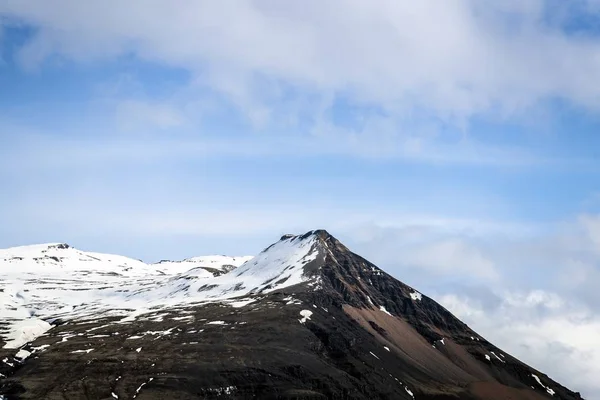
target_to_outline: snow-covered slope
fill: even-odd
[[[221,273],[225,273],[241,265],[252,258],[252,256],[234,257],[219,255],[214,255],[210,256],[193,257],[179,261],[164,260],[152,265],[157,268],[157,269],[169,274],[176,273],[182,273],[187,272],[193,269],[201,269],[208,272],[212,272],[210,276],[214,276],[216,272]]]
[[[132,294],[129,300],[140,299],[150,302],[166,304],[168,300],[171,304],[183,301],[210,301],[228,299],[248,295],[264,293],[305,282],[318,279],[306,275],[303,266],[316,259],[319,252],[319,242],[316,236],[309,236],[305,237],[295,236],[282,239],[239,267],[225,274],[209,279],[198,279],[195,270],[171,278],[154,286],[145,287]]]
[[[24,273],[31,274],[44,274],[48,273],[57,274],[74,271],[89,271],[99,273],[130,275],[141,275],[158,272],[158,269],[141,261],[121,256],[81,251],[62,243],[51,243],[27,246],[23,246],[0,250],[1,273],[17,275]]]
[[[252,257],[232,257],[220,256],[198,257],[178,262],[163,262],[155,264],[147,264],[141,261],[122,256],[81,251],[61,242],[10,248],[0,250],[0,338],[6,342],[5,347],[17,347],[49,329],[54,321],[104,315],[130,313],[134,310],[162,304],[160,298],[153,299],[136,297],[131,294],[158,286],[172,279],[190,279],[199,281],[211,279],[242,264]]]
[[[177,262],[167,261],[151,264],[121,256],[84,252],[63,244],[47,244],[12,248],[0,251],[0,328],[0,338],[6,342],[5,347],[17,347],[43,333],[57,320],[84,319],[118,315],[127,318],[151,309],[164,308],[184,303],[220,301],[263,293],[309,281],[313,285],[318,284],[318,278],[306,275],[304,266],[317,258],[319,251],[319,242],[314,235],[286,237],[268,248],[255,257],[234,257],[218,256],[196,257]]]

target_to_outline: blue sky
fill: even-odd
[[[600,90],[600,39],[597,25],[600,3],[594,0],[476,2],[471,0],[406,2],[396,0],[283,3],[266,0],[223,2],[108,1],[96,4],[64,0],[50,2],[5,0],[0,9],[0,247],[62,240],[82,249],[118,253],[150,261],[215,253],[253,255],[285,233],[323,228],[400,279],[433,296],[499,344],[586,394],[600,389],[596,384],[600,354],[592,337],[600,337],[600,301],[594,285],[600,280]],[[544,336],[531,328],[532,321],[548,328]],[[573,336],[564,336],[556,326],[569,326]]]

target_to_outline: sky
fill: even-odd
[[[213,254],[255,254],[284,234],[324,228],[354,250],[404,282],[435,298],[492,342],[590,399],[600,391],[600,293],[600,85],[600,0],[407,1],[401,0],[346,0],[287,2],[272,0],[179,1],[147,0],[84,2],[76,0],[2,0],[0,9],[0,247],[63,241],[81,249],[120,254],[149,261]]]

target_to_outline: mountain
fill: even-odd
[[[132,294],[154,286],[165,280],[174,281],[193,278],[198,281],[221,275],[244,263],[253,257],[235,257],[217,256],[197,257],[180,261],[163,261],[154,265],[122,256],[81,251],[63,243],[51,243],[0,250],[0,336],[4,338],[8,347],[19,346],[31,340],[52,326],[47,322],[87,318],[97,318],[104,315],[120,315],[128,309],[134,308],[143,309],[148,304],[133,301]]]
[[[328,233],[320,229],[301,235],[286,235],[252,259],[232,258],[205,258],[153,264],[113,256],[93,255],[98,261],[87,261],[88,254],[63,245],[47,245],[7,250],[0,254],[0,277],[3,289],[0,364],[0,398],[10,399],[414,399],[423,400],[480,399],[502,400],[581,399],[578,395],[491,344],[433,300],[401,282],[354,253]]]

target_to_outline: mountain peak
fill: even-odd
[[[284,235],[279,239],[280,241],[287,240],[297,240],[295,239],[305,240],[311,238],[315,238],[322,241],[337,241],[337,239],[332,235],[324,229],[315,229],[302,234],[298,234],[288,233]]]
[[[69,244],[65,243],[56,243],[54,244],[50,244],[48,245],[48,249],[54,248],[59,249],[68,249],[72,247]]]
[[[0,378],[10,377],[0,385],[0,398],[133,398],[141,391],[146,398],[221,398],[294,398],[306,400],[320,398],[454,400],[506,399],[539,400],[546,398],[581,400],[580,396],[493,346],[433,300],[421,294],[348,249],[325,230],[319,229],[300,235],[287,235],[238,267],[218,275],[207,272],[207,266],[224,262],[220,256],[200,257],[179,262],[176,266],[165,263],[148,265],[120,256],[83,252],[57,243],[23,251],[30,254],[46,250],[44,257],[15,258],[11,249],[9,258],[0,257],[0,280],[7,282],[0,314],[7,318],[0,325]],[[195,267],[184,273],[173,273],[189,265]],[[122,357],[117,370],[114,362]],[[85,381],[85,386],[71,384]]]

